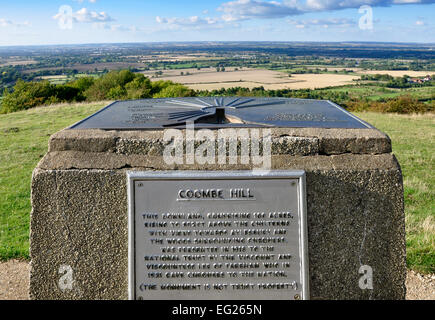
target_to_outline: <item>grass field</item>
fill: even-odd
[[[46,80],[55,85],[64,84],[68,82],[76,80],[83,77],[89,77],[98,78],[100,75],[98,73],[94,73],[90,74],[80,73],[82,74],[68,75],[61,75],[41,76],[36,78],[36,80]]]
[[[329,92],[346,92],[349,94],[349,98],[357,100],[363,100],[367,98],[368,100],[375,101],[382,99],[390,99],[395,98],[402,95],[409,95],[417,99],[422,101],[426,101],[435,99],[435,89],[433,86],[421,87],[402,88],[398,89],[394,88],[388,88],[377,85],[372,85],[364,83],[360,85],[349,85],[338,87],[333,87],[325,89]]]
[[[0,116],[0,259],[19,258],[28,258],[29,245],[28,241],[30,204],[30,182],[33,169],[47,151],[49,135],[79,120],[101,108],[105,103],[98,104],[57,107],[44,107]]]
[[[0,115],[0,260],[14,258],[28,258],[28,245],[30,202],[30,182],[33,169],[46,152],[49,136],[59,130],[95,112],[107,103],[102,103],[44,107],[4,115]],[[404,176],[407,231],[408,266],[416,271],[435,274],[435,212],[434,205],[435,193],[433,188],[435,181],[433,152],[435,148],[434,142],[435,126],[435,115],[395,115],[368,113],[356,114],[388,134],[393,142],[393,150],[401,164]]]
[[[408,266],[416,271],[427,273],[435,273],[435,166],[434,152],[435,148],[435,114],[415,115],[398,115],[371,113],[357,113],[355,114],[389,135],[392,141],[393,151],[398,159],[402,169],[404,180],[407,241],[407,258]]]

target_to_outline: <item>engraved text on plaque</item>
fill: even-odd
[[[304,171],[274,171],[263,173],[253,171],[187,172],[132,172],[128,173],[130,218],[129,226],[130,240],[129,275],[130,299],[178,299],[182,300],[217,299],[241,299],[245,300],[278,299],[288,300],[308,298],[308,292]]]

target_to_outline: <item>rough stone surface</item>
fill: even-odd
[[[127,252],[128,248],[127,237],[127,201],[125,172],[91,170],[49,171],[36,169],[33,176],[31,227],[31,248],[30,299],[127,299]],[[71,266],[73,282],[73,290],[62,290],[59,282],[64,274],[59,272],[61,266]]]
[[[272,169],[302,169],[306,171],[307,186],[310,288],[311,299],[405,299],[405,237],[402,178],[400,168],[394,156],[390,153],[391,145],[387,136],[375,130],[289,129],[273,129],[272,134],[281,149],[272,156]],[[50,142],[50,152],[41,160],[33,175],[32,188],[30,297],[34,299],[126,299],[128,283],[128,253],[126,174],[127,170],[250,170],[252,165],[166,165],[159,153],[151,155],[146,152],[119,152],[120,143],[140,146],[144,139],[160,144],[162,132],[150,131],[133,132],[89,130],[64,130],[53,136]],[[361,290],[357,284],[361,276],[358,272],[361,265],[370,265],[373,269],[373,290]],[[61,291],[59,281],[63,274],[58,271],[62,265],[70,266],[73,273],[73,289]]]
[[[334,129],[312,128],[271,128],[273,143],[277,148],[274,154],[287,154],[298,155],[355,153],[362,154],[379,154],[391,152],[391,142],[388,136],[375,129]],[[50,138],[49,151],[63,151],[102,152],[114,152],[128,154],[161,155],[165,145],[163,137],[163,131],[112,131],[107,131],[95,129],[83,130],[73,130],[65,129],[55,134]],[[284,147],[287,138],[292,142],[291,149]],[[219,130],[213,130],[217,138]]]
[[[404,299],[405,295],[404,281],[406,277],[405,262],[405,230],[403,218],[403,196],[401,176],[399,170],[335,171],[316,171],[307,173],[307,191],[310,277],[311,297],[317,299]],[[360,265],[370,265],[373,270],[373,290],[361,290],[357,284],[361,275],[358,272]]]
[[[252,164],[238,164],[234,165],[206,164],[202,165],[196,164],[166,164],[161,156],[125,155],[102,153],[91,153],[71,151],[65,151],[63,152],[50,152],[39,163],[38,168],[43,169],[60,169],[64,170],[69,169],[132,169],[136,168],[143,169],[166,170],[249,170],[253,169]],[[280,155],[272,157],[272,169],[298,168],[302,170],[316,169],[319,170],[329,170],[327,169],[341,170],[388,169],[398,164],[395,157],[389,154],[373,155],[365,155],[343,154],[344,155],[330,156],[319,155],[317,156],[286,156]]]

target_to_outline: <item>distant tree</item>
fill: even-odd
[[[119,71],[111,71],[95,81],[92,86],[87,89],[85,93],[86,99],[92,101],[98,101],[108,99],[122,99],[126,95],[126,91],[121,89],[129,82],[135,80],[135,74],[128,70],[123,70]],[[116,96],[117,93],[120,96]]]
[[[68,83],[67,85],[74,88],[78,89],[79,93],[78,94],[80,97],[76,100],[80,100],[80,101],[85,99],[84,92],[88,89],[94,84],[95,80],[93,77],[82,77],[78,79]]]
[[[127,98],[130,99],[136,99],[149,98],[153,97],[151,93],[152,89],[151,81],[146,77],[142,74],[137,74],[134,80],[130,82],[125,85],[125,88],[127,92]]]
[[[106,94],[105,93],[105,98],[110,99],[117,99],[122,100],[127,99],[127,91],[124,86],[119,85],[118,86],[110,88]]]
[[[2,101],[2,105],[1,112],[4,113],[14,112],[16,111],[28,109],[48,102],[51,97],[55,96],[54,86],[47,81],[37,82],[25,82],[19,79],[13,88],[13,92],[7,91]]]
[[[404,95],[394,99],[388,103],[389,107],[386,111],[389,112],[406,114],[411,113],[422,113],[427,111],[428,106],[420,102],[416,99],[409,95]]]
[[[195,92],[192,90],[183,85],[179,84],[171,84],[164,88],[153,96],[155,98],[177,97],[188,97],[195,96]]]
[[[66,84],[62,84],[54,86],[52,96],[48,97],[48,99],[49,103],[62,102],[69,102],[73,101],[84,100],[82,97],[78,99],[79,93],[79,89]]]

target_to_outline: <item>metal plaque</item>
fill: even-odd
[[[186,171],[143,172],[128,172],[129,213],[129,299],[160,300],[234,300],[277,300],[308,299],[307,231],[306,218],[305,171],[222,171],[216,172]]]
[[[124,130],[178,128],[184,128],[187,123],[195,123],[196,128],[252,127],[308,127],[331,128],[372,128],[370,125],[345,110],[331,101],[325,100],[282,98],[206,97],[197,97],[193,98],[170,98],[117,101],[109,105],[87,118],[73,125],[69,129],[89,129]]]

